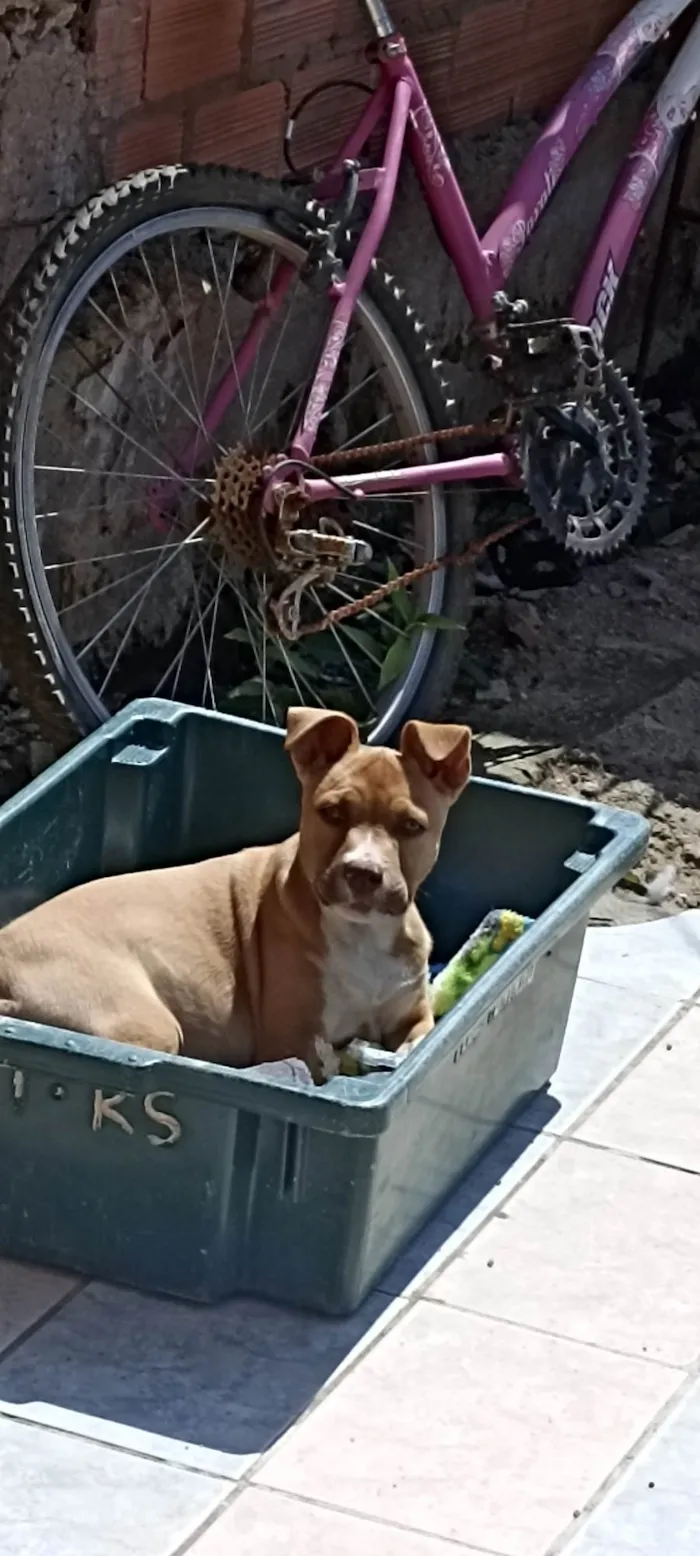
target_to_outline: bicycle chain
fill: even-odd
[[[445,554],[387,581],[357,600],[333,609],[317,622],[299,624],[296,634],[297,639],[319,633],[380,604],[393,593],[447,566],[463,566],[485,552],[489,547],[532,522],[532,515],[526,515],[470,543],[460,551]],[[437,430],[381,444],[374,444],[347,451],[338,450],[325,455],[313,456],[313,465],[320,469],[327,469],[344,462],[406,452],[433,444],[464,438],[491,439],[502,436],[512,429],[512,414],[501,420]]]
[[[488,440],[503,436],[512,429],[513,419],[510,414],[500,420],[435,430],[401,439],[344,450],[337,450],[325,455],[313,455],[313,463],[320,468],[330,468],[336,464],[409,451],[429,445],[468,437],[473,439]]]

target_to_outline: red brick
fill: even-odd
[[[271,75],[282,75],[281,61],[293,69],[307,55],[309,50],[328,44],[331,30],[329,12],[331,8],[329,0],[252,0],[251,63],[251,76],[253,80],[265,79]]]
[[[515,96],[515,111],[520,112],[553,106],[573,83],[590,55],[591,12],[573,5],[562,10],[561,0],[537,0],[531,9],[522,42],[521,65]]]
[[[188,151],[195,160],[202,162],[219,162],[273,175],[280,171],[284,125],[286,113],[284,88],[282,82],[272,82],[237,94],[230,86],[227,92],[203,104],[194,113],[191,140]]]
[[[146,0],[102,0],[96,11],[92,39],[96,88],[101,104],[120,114],[138,105],[143,93],[148,8]]]
[[[353,54],[298,71],[292,77],[290,100],[292,110],[311,92],[322,86],[329,89],[319,93],[302,109],[293,134],[291,153],[295,166],[305,169],[326,163],[339,151],[344,140],[357,122],[366,104],[365,94],[356,89],[332,84],[342,79],[361,82],[369,86],[376,78],[376,72],[363,55]]]
[[[438,122],[448,131],[457,131],[508,116],[523,67],[522,37],[526,11],[525,0],[489,0],[476,9],[468,11],[458,29],[454,63],[448,99],[437,107]]]
[[[118,128],[111,159],[113,176],[119,178],[148,167],[179,162],[182,157],[183,115],[179,108],[172,107],[153,111],[145,108],[133,114]]]
[[[448,101],[456,50],[456,29],[444,29],[417,38],[410,48],[410,55],[433,111],[438,115],[444,110]]]
[[[151,0],[146,67],[146,97],[152,101],[224,76],[237,75],[240,63],[240,46],[244,15],[244,0]]]
[[[594,52],[595,49],[630,11],[631,7],[629,0],[596,0],[590,7],[589,25],[590,39],[590,53]]]
[[[329,0],[326,13],[330,20],[330,27],[327,34],[332,40],[342,40],[345,48],[348,44],[363,51],[372,43],[375,35],[368,17],[359,0],[336,0],[333,6]]]

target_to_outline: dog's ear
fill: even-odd
[[[287,714],[287,731],[285,745],[300,780],[321,777],[350,750],[359,745],[359,731],[356,722],[348,715],[323,709],[313,709],[305,707],[291,707]]]
[[[401,754],[403,759],[415,762],[421,772],[439,792],[449,798],[450,803],[457,799],[467,783],[471,773],[471,730],[466,726],[451,724],[433,724],[412,720],[404,726],[401,739]]]

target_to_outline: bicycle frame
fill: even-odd
[[[276,465],[266,487],[265,506],[273,507],[276,487],[310,460],[354,308],[384,233],[394,200],[402,155],[407,148],[443,246],[452,262],[475,320],[483,327],[495,319],[494,301],[539,223],[567,167],[599,115],[644,54],[657,43],[695,0],[641,0],[603,43],[550,118],[507,193],[502,209],[480,239],[407,49],[379,0],[364,0],[378,38],[379,84],[316,193],[322,202],[339,192],[344,161],[358,158],[387,110],[390,116],[381,165],[361,171],[359,188],[375,194],[372,208],[344,278],[331,284],[333,314],[306,404],[290,448],[290,458]],[[599,343],[603,341],[615,297],[641,225],[678,140],[700,97],[700,17],[694,24],[646,114],[609,199],[571,306],[570,318],[592,328]],[[281,264],[233,364],[222,381],[204,418],[211,433],[243,382],[249,361],[286,289],[280,282]],[[420,465],[420,486],[496,478],[518,483],[515,457],[506,449],[500,452]],[[416,465],[403,468],[338,476],[333,482],[303,477],[304,496],[312,502],[334,500],[339,485],[351,492],[381,494],[416,488]]]

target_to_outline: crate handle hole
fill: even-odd
[[[298,1125],[294,1123],[287,1123],[285,1130],[285,1135],[283,1151],[282,1178],[281,1187],[282,1196],[294,1198],[298,1190],[301,1162],[301,1133]]]

